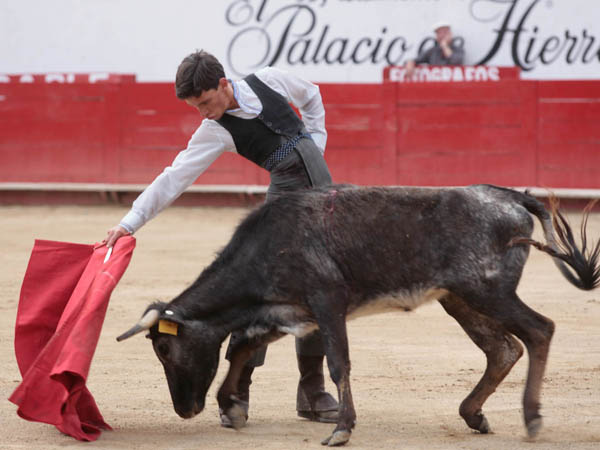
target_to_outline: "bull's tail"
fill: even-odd
[[[513,238],[508,245],[521,244],[528,244],[551,255],[556,265],[565,278],[576,287],[585,290],[592,290],[600,285],[600,269],[599,265],[600,251],[600,241],[588,246],[587,233],[586,228],[589,215],[597,200],[589,203],[584,210],[580,231],[581,245],[577,246],[571,227],[559,210],[559,203],[557,197],[550,197],[550,203],[551,215],[546,209],[543,204],[527,194],[520,194],[519,203],[539,219],[545,236],[546,244],[524,237]],[[567,265],[572,268],[575,273],[568,269]]]

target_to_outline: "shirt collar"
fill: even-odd
[[[234,97],[240,107],[237,109],[228,110],[228,112],[235,112],[242,111],[246,113],[254,114],[258,114],[261,112],[261,108],[257,108],[251,104],[256,100],[256,94],[251,89],[247,83],[243,80],[239,80],[235,81],[229,80],[232,84]]]
[[[232,80],[228,79],[228,80],[231,84],[233,89],[233,95],[240,108],[231,109],[227,109],[226,112],[234,112],[239,111],[243,108],[241,108],[242,102],[241,104],[239,93],[239,89],[236,82]]]

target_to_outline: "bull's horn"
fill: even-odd
[[[155,309],[151,309],[140,319],[138,323],[129,330],[116,338],[119,342],[132,336],[142,331],[147,330],[157,323],[160,315],[159,311]]]

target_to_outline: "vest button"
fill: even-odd
[[[272,122],[268,121],[266,124],[270,127],[271,125],[272,127]]]
[[[281,130],[279,129],[274,130],[277,132],[275,133],[281,134]]]
[[[262,120],[264,117],[262,114],[259,114],[258,118]]]

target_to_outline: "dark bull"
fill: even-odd
[[[322,443],[337,446],[348,442],[356,419],[350,387],[350,362],[346,326],[347,318],[377,312],[414,309],[424,302],[437,300],[450,316],[454,317],[487,358],[487,367],[480,382],[461,404],[459,412],[469,427],[484,434],[491,430],[481,408],[524,351],[519,340],[526,346],[530,361],[523,400],[524,420],[529,436],[534,437],[542,424],[539,412],[540,390],[555,324],[525,305],[515,293],[531,244],[552,256],[563,277],[580,289],[593,289],[599,284],[598,245],[588,250],[583,221],[581,249],[576,245],[570,228],[556,209],[551,216],[541,203],[527,194],[492,186],[481,185],[451,189],[334,187],[290,195],[264,205],[252,212],[239,226],[228,244],[192,285],[169,303],[151,304],[138,324],[117,340],[147,329],[156,354],[163,365],[175,409],[181,417],[190,418],[203,409],[206,393],[216,373],[221,344],[233,330],[245,330],[245,336],[233,350],[230,369],[218,393],[218,403],[237,428],[246,420],[235,392],[241,369],[256,348],[290,333],[300,337],[319,328],[323,336],[331,378],[337,386],[340,406],[338,426]],[[542,224],[545,244],[531,240],[534,215]]]

